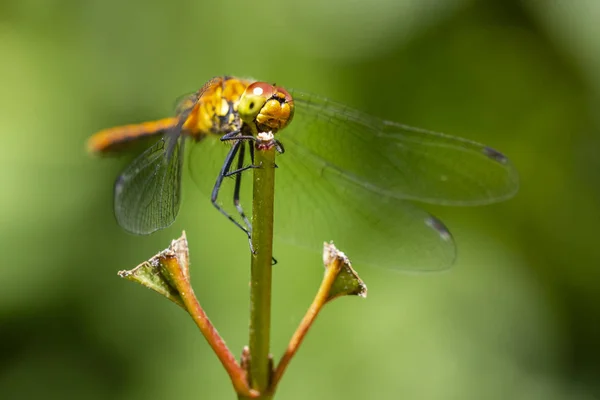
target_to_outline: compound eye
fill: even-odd
[[[261,96],[267,99],[271,98],[276,92],[276,88],[272,85],[265,82],[255,82],[251,84],[246,88],[246,94],[257,96]]]
[[[238,107],[238,111],[241,118],[244,122],[249,123],[253,122],[256,117],[261,111],[266,102],[274,95],[275,91],[274,86],[264,82],[255,82],[248,86],[242,95]]]
[[[282,87],[273,87],[274,94],[278,97],[282,98],[282,103],[290,104],[293,105],[293,99],[291,95],[287,90]]]
[[[271,106],[261,114],[268,118],[268,121],[265,121],[266,125],[275,132],[285,128],[292,120],[294,114],[295,108],[293,99],[290,93],[282,87],[274,87],[274,92],[272,98],[267,102],[266,106]]]

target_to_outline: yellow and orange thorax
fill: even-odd
[[[209,134],[215,134],[220,136],[241,129],[242,123],[238,111],[238,107],[240,100],[246,89],[253,81],[229,77],[217,77],[208,82],[199,92],[202,94],[194,106],[194,100],[195,99],[186,99],[177,109],[185,109],[186,105],[193,106],[183,125],[183,129],[185,134],[197,140]]]

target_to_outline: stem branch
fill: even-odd
[[[164,261],[172,279],[178,290],[186,309],[217,356],[228,374],[232,382],[236,392],[249,398],[254,398],[258,396],[257,392],[250,389],[247,380],[247,372],[242,369],[213,325],[199,303],[191,286],[189,279],[183,272],[177,258],[169,258]]]

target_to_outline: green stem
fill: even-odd
[[[254,252],[251,261],[250,312],[249,346],[250,358],[250,386],[262,394],[266,392],[270,382],[272,370],[272,366],[269,358],[270,334],[271,296],[273,229],[273,217],[275,166],[275,147],[264,149],[256,148],[254,163],[260,167],[254,169],[253,193],[252,244]],[[271,398],[261,396],[261,399]]]

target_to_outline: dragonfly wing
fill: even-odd
[[[346,175],[332,168],[324,168],[311,157],[307,157],[302,148],[291,143],[286,145],[286,152],[277,158],[275,202],[275,235],[284,242],[319,251],[323,242],[333,240],[338,247],[346,252],[355,265],[372,265],[389,269],[409,271],[435,271],[448,268],[453,264],[456,254],[453,238],[441,221],[407,201],[383,194],[377,191],[369,190]]]
[[[513,196],[518,188],[518,177],[515,169],[509,160],[499,152],[476,142],[386,121],[367,115],[345,106],[317,96],[293,91],[296,107],[294,119],[282,133],[280,139],[288,148],[290,142],[302,148],[305,155],[321,168],[334,171],[359,186],[389,197],[448,205],[477,205],[497,202]]]
[[[274,232],[277,242],[295,245],[318,253],[322,251],[323,242],[333,240],[339,248],[347,252],[354,265],[372,265],[396,270],[423,271],[441,270],[451,266],[455,258],[455,246],[450,234],[441,222],[409,202],[368,190],[331,168],[325,168],[312,157],[308,156],[306,148],[285,141],[286,152],[276,157]],[[223,143],[216,137],[210,136],[193,148],[189,158],[192,178],[204,194],[210,196],[217,175],[230,146]],[[218,203],[241,223],[233,204],[234,178],[230,177],[223,182]],[[252,208],[252,170],[242,172],[241,199],[245,210],[250,216]],[[275,248],[275,256],[282,263],[286,262]],[[248,158],[244,165],[250,164]]]
[[[122,173],[117,179],[114,190],[114,209],[117,222],[126,230],[135,234],[149,234],[157,230],[169,226],[176,218],[181,200],[181,179],[184,142],[185,138],[177,132],[169,132],[165,136],[135,159]]]

